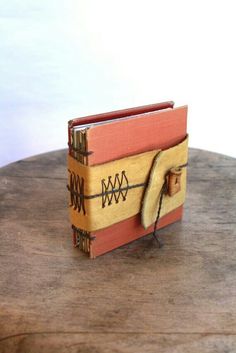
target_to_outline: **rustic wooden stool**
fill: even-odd
[[[44,154],[14,163],[1,169],[0,200],[1,229],[0,258],[0,352],[22,353],[39,352],[82,352],[86,353],[115,352],[180,352],[236,352],[236,234],[235,227],[236,205],[236,160],[222,155],[191,149],[188,170],[188,192],[183,221],[167,227],[158,233],[166,245],[160,250],[150,235],[91,261],[77,249],[72,247],[70,225],[68,220],[66,183],[67,179],[66,150]]]

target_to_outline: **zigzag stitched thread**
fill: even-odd
[[[119,198],[122,197],[122,200],[125,202],[128,191],[129,185],[127,176],[125,175],[125,171],[122,171],[121,174],[117,173],[116,172],[114,180],[112,183],[112,176],[108,176],[108,180],[106,185],[106,180],[104,179],[101,180],[102,188],[102,207],[103,209],[106,205],[107,202],[109,206],[112,204],[113,197],[116,203],[120,202],[119,201]]]
[[[70,174],[70,178],[69,185],[67,185],[67,187],[70,193],[70,207],[74,207],[74,210],[78,210],[79,213],[82,210],[84,214],[86,214],[84,200],[84,179],[78,175],[77,175],[69,170],[68,171]]]
[[[90,253],[90,242],[94,240],[96,238],[95,236],[91,236],[90,232],[85,231],[76,227],[73,225],[72,224],[73,234],[73,243],[74,247],[79,247],[82,251]]]

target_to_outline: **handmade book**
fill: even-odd
[[[174,103],[172,101],[162,103],[121,110],[108,113],[73,119],[68,122],[68,176],[69,208],[70,219],[72,226],[73,244],[93,258],[151,233],[157,238],[157,230],[181,219],[186,191],[186,174],[188,154],[187,117],[187,106],[174,108]]]

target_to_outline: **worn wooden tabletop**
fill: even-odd
[[[188,172],[188,192],[183,220],[160,231],[165,246],[160,250],[150,235],[94,260],[90,260],[77,249],[72,247],[67,209],[66,172],[66,151],[63,150],[38,156],[12,164],[1,169],[0,200],[1,227],[0,250],[0,352],[22,353],[39,352],[107,353],[116,352],[180,352],[236,352],[236,234],[235,227],[236,205],[236,160],[225,156],[199,150],[191,150]]]

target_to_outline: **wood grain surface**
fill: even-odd
[[[72,247],[70,225],[68,219],[66,182],[66,151],[62,150],[34,157],[3,167],[0,172],[0,212],[1,216],[0,241],[0,353],[63,352],[83,353],[122,352],[172,352],[176,353],[191,352],[236,352],[236,235],[235,226],[236,204],[236,160],[225,156],[199,150],[190,150],[190,164],[188,170],[188,191],[183,220],[161,230],[160,234],[166,245],[160,250],[150,235],[91,261],[77,249]]]

